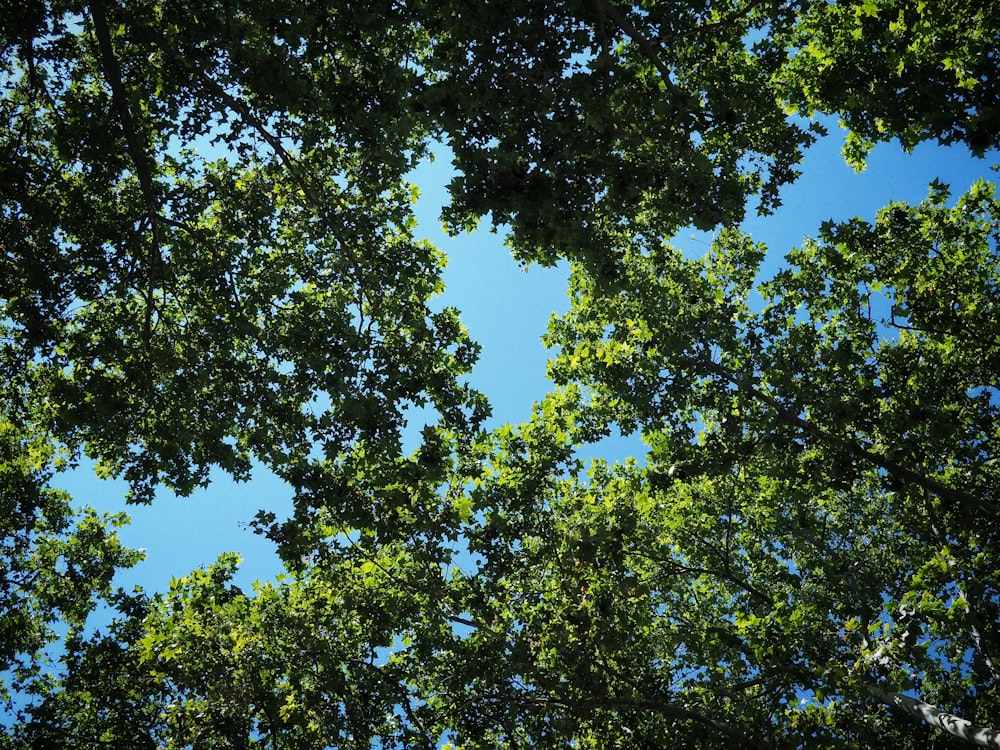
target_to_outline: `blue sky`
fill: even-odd
[[[551,315],[567,310],[566,281],[568,267],[520,269],[503,246],[501,236],[484,230],[450,239],[442,231],[437,216],[444,201],[451,168],[446,156],[439,159],[418,169],[412,177],[422,191],[418,207],[419,231],[446,252],[450,261],[444,277],[448,289],[435,304],[460,308],[464,322],[484,350],[471,382],[492,400],[495,424],[523,421],[530,414],[531,404],[546,392],[545,367],[547,355],[539,340]],[[87,467],[58,478],[58,484],[72,493],[76,502],[104,510],[127,510],[134,522],[120,534],[127,545],[146,549],[147,559],[136,569],[120,574],[119,583],[126,586],[141,585],[148,591],[165,590],[170,579],[212,562],[223,552],[238,551],[244,560],[237,582],[247,588],[255,580],[271,579],[281,567],[270,543],[254,535],[246,525],[259,508],[266,508],[281,516],[290,509],[290,492],[281,482],[261,469],[250,483],[237,485],[220,473],[210,487],[184,499],[162,491],[151,506],[125,507],[122,482],[98,480]],[[878,209],[895,200],[916,202],[926,197],[928,183],[937,178],[952,185],[954,197],[965,191],[976,179],[994,177],[989,168],[997,159],[973,160],[964,149],[924,145],[907,155],[895,144],[881,145],[872,152],[866,172],[858,174],[845,164],[839,152],[843,133],[833,124],[830,136],[816,144],[804,158],[801,178],[782,192],[783,206],[773,216],[748,218],[743,228],[769,247],[769,269],[779,267],[784,254],[828,219],[871,218]],[[673,243],[697,256],[707,251],[706,236],[682,231]],[[637,441],[616,441],[607,446],[613,459],[640,445]]]

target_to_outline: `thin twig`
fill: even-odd
[[[710,727],[740,742],[741,746],[764,750],[764,746],[719,719],[660,701],[610,697],[606,698],[573,700],[542,696],[521,696],[481,695],[474,696],[471,702],[478,700],[535,705],[542,707],[552,706],[564,708],[578,713],[604,709],[634,709],[656,713],[669,718],[688,720]]]
[[[751,0],[747,5],[716,21],[687,29],[670,35],[660,37],[656,40],[662,44],[667,44],[685,37],[699,34],[726,26],[746,16],[757,7],[770,0]]]

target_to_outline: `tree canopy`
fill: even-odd
[[[0,6],[0,370],[0,666],[6,713],[0,747],[145,748],[855,747],[1000,747],[1000,531],[1000,391],[1000,199],[984,180],[960,196],[936,181],[924,201],[822,226],[797,248],[768,248],[739,229],[747,213],[770,214],[832,116],[848,130],[843,157],[859,170],[878,142],[959,144],[981,157],[1000,147],[999,18],[992,3],[879,0],[524,1],[160,2],[3,2]],[[551,391],[523,424],[488,427],[489,399],[467,381],[480,351],[454,308],[436,309],[445,255],[417,233],[410,171],[437,148],[453,154],[455,173],[441,217],[454,234],[485,223],[502,232],[517,263],[571,263],[570,309],[549,325]],[[287,573],[248,592],[235,585],[236,555],[179,576],[160,594],[115,587],[114,574],[142,559],[118,539],[125,517],[74,505],[53,479],[85,462],[128,483],[130,503],[151,503],[160,487],[185,496],[221,474],[243,482],[258,465],[284,479],[295,495],[291,515],[249,507],[246,516],[279,550]],[[622,463],[584,459],[580,450],[614,431],[641,436],[644,453]],[[670,243],[687,227],[715,232],[708,254],[695,259]],[[431,414],[414,450],[404,447],[408,413]],[[778,251],[786,262],[773,274],[762,263]]]

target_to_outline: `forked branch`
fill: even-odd
[[[888,474],[902,481],[916,485],[941,498],[975,509],[992,518],[1000,518],[1000,508],[991,502],[967,492],[946,485],[930,477],[896,463],[884,456],[856,443],[840,438],[805,419],[762,390],[746,385],[732,370],[711,361],[708,366],[711,371],[736,387],[747,396],[774,409],[778,420],[824,443],[844,449],[861,460],[885,470]]]

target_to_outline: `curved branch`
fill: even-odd
[[[697,566],[692,566],[681,564],[669,559],[665,559],[646,553],[637,553],[647,559],[662,564],[666,569],[659,573],[650,576],[648,580],[653,580],[670,576],[685,574],[706,575],[727,582],[740,589],[755,599],[769,607],[774,607],[775,603],[774,599],[745,580],[727,570],[719,570]]]
[[[658,38],[657,41],[661,43],[668,43],[686,37],[722,28],[728,26],[750,14],[754,9],[770,0],[751,0],[747,5],[716,21],[693,27],[686,30]]]
[[[742,747],[764,750],[764,746],[723,721],[691,710],[660,701],[611,697],[600,699],[583,699],[579,700],[563,699],[540,696],[522,696],[480,695],[472,698],[469,702],[473,703],[479,700],[490,700],[496,702],[558,707],[577,712],[589,712],[600,709],[632,709],[659,714],[668,718],[691,721],[713,729],[739,742]]]
[[[327,230],[340,241],[341,247],[353,266],[360,290],[363,277],[358,259],[350,245],[342,240],[340,231],[328,212],[327,203],[320,198],[303,174],[304,170],[296,159],[285,147],[277,136],[269,130],[245,102],[229,93],[222,85],[170,44],[169,40],[161,34],[138,20],[127,8],[116,5],[115,11],[119,18],[132,29],[138,37],[152,44],[184,71],[194,77],[208,93],[236,114],[268,144]]]

